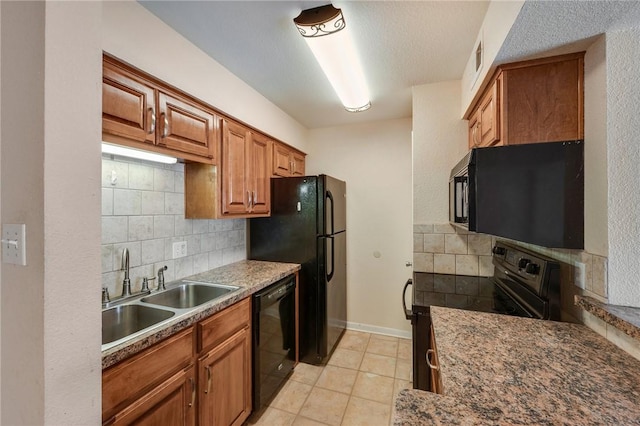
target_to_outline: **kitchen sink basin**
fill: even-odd
[[[147,303],[170,307],[180,309],[191,308],[205,303],[225,295],[238,289],[238,287],[212,284],[204,284],[193,282],[184,282],[176,287],[163,292],[145,297],[141,301]]]
[[[110,343],[139,331],[172,317],[174,313],[170,311],[139,305],[122,305],[102,311],[102,344]]]

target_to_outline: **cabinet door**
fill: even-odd
[[[440,394],[444,394],[440,372],[440,368],[438,360],[434,329],[432,323],[430,333],[430,348],[427,352],[427,363],[429,364],[430,372],[430,388],[432,392]]]
[[[158,138],[158,144],[176,150],[215,160],[218,125],[216,118],[212,113],[203,109],[196,104],[160,91],[158,96],[160,119],[158,126],[159,133]]]
[[[251,344],[250,327],[241,330],[223,343],[199,359],[199,424],[220,426],[235,425],[241,425],[251,412]]]
[[[290,154],[290,150],[285,146],[279,143],[274,143],[273,150],[273,174],[276,176],[287,177],[291,176],[292,162]]]
[[[480,123],[480,112],[478,108],[474,113],[469,120],[468,126],[469,134],[468,132],[469,140],[469,149],[471,149],[479,146],[480,142],[479,134],[480,130],[479,131]]]
[[[500,138],[499,127],[499,80],[496,80],[490,87],[479,105],[479,131],[477,136],[479,140],[479,145],[485,147],[495,145]]]
[[[293,152],[291,157],[292,159],[293,170],[292,171],[292,176],[304,176],[305,174],[305,156],[296,152]]]
[[[193,366],[179,372],[146,394],[128,407],[116,414],[109,424],[118,425],[127,425],[131,424],[149,426],[176,425],[195,425],[196,413],[196,378]]]
[[[153,144],[155,142],[156,108],[155,91],[153,87],[134,77],[125,71],[107,62],[103,62],[102,104],[102,121],[103,133],[125,138],[140,142]]]
[[[223,120],[223,133],[221,149],[221,168],[222,172],[220,177],[222,182],[222,214],[246,214],[249,209],[250,190],[247,186],[246,181],[247,164],[249,163],[247,156],[248,141],[250,137],[250,131],[242,125],[227,120]]]
[[[261,134],[256,133],[252,133],[249,143],[249,153],[248,157],[249,163],[247,166],[248,187],[251,192],[250,203],[250,212],[256,214],[267,214],[270,210],[270,175],[271,141]]]
[[[583,71],[583,60],[581,56],[566,60],[561,60],[513,69],[508,69],[503,72],[504,82],[504,101],[506,114],[505,129],[506,142],[510,145],[543,142],[551,142],[584,139],[583,86],[584,82]]]

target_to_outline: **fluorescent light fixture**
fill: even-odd
[[[120,146],[102,142],[102,153],[110,154],[145,160],[168,164],[174,164],[178,161],[176,158],[141,150]]]
[[[305,40],[341,101],[347,111],[358,112],[368,110],[371,105],[365,77],[355,47],[345,23],[341,10],[336,8],[332,4],[305,10],[293,20],[296,27]]]

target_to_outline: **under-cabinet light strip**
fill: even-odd
[[[102,153],[122,156],[168,164],[174,164],[177,162],[177,158],[145,151],[124,147],[102,142]]]

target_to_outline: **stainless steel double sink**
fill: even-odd
[[[144,331],[174,317],[185,313],[201,305],[222,297],[241,288],[239,287],[193,281],[181,280],[178,285],[163,291],[144,296],[134,301],[107,309],[102,311],[102,344],[104,345],[112,343],[124,338]]]

